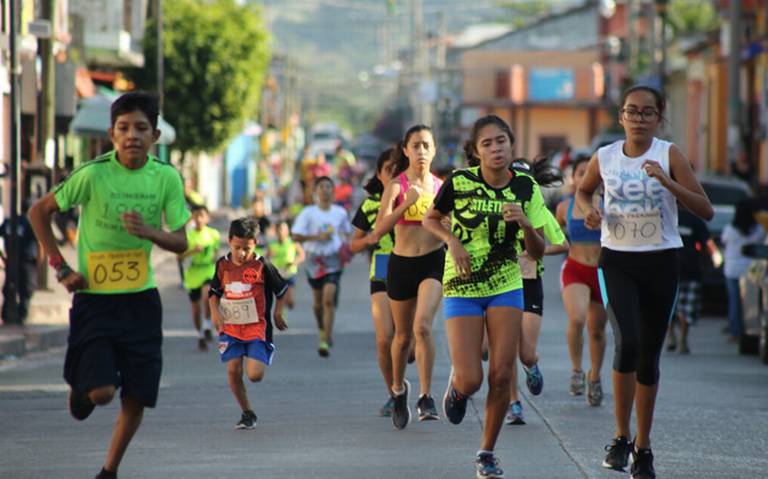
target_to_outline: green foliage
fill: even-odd
[[[681,37],[699,33],[704,33],[709,32],[718,28],[720,24],[720,20],[716,11],[711,2],[707,2],[696,0],[672,0],[668,8],[668,19],[669,23],[672,28],[674,36]]]
[[[164,33],[163,37],[165,102],[163,115],[177,130],[177,139],[173,146],[181,151],[214,151],[219,149],[241,129],[246,119],[256,116],[261,89],[270,59],[269,36],[263,24],[260,9],[252,4],[238,6],[234,0],[164,0]],[[144,39],[145,68],[129,73],[139,88],[156,91],[157,64],[156,59],[156,20],[151,18]]]
[[[511,25],[516,28],[521,28],[540,17],[550,13],[553,5],[551,1],[545,0],[521,0],[517,1],[501,1],[499,5],[505,8],[512,14],[510,21]]]

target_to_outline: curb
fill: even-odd
[[[0,330],[0,358],[4,358],[9,359],[21,357],[29,353],[39,352],[54,348],[60,347],[66,345],[68,334],[68,326],[29,326],[25,327],[5,327]]]

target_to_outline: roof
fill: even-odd
[[[79,103],[79,107],[72,121],[69,126],[70,131],[75,134],[86,136],[106,137],[111,123],[110,114],[111,104],[119,96],[115,93],[100,92],[90,97],[81,99]],[[158,143],[163,144],[170,144],[174,142],[176,137],[175,129],[163,119],[159,117],[158,122],[158,129],[160,129],[161,133]]]

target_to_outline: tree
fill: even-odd
[[[219,149],[241,129],[246,119],[256,116],[261,89],[270,60],[269,36],[263,25],[259,8],[253,4],[237,5],[234,0],[164,0],[163,16],[164,86],[165,99],[163,115],[177,130],[177,139],[173,146],[182,152],[210,151]],[[132,71],[130,75],[139,88],[156,91],[157,65],[156,58],[157,28],[154,16],[149,22],[144,39],[145,68]]]
[[[515,28],[521,28],[540,18],[552,12],[553,6],[552,2],[547,0],[521,0],[511,1],[507,0],[500,2],[500,5],[509,11],[512,15],[510,19],[511,25]]]
[[[699,33],[707,33],[717,29],[720,25],[720,20],[717,12],[710,2],[693,2],[689,0],[673,0],[669,6],[669,14],[668,19],[673,31],[674,37],[682,37]]]

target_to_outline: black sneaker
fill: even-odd
[[[381,407],[379,411],[379,415],[382,417],[391,417],[392,415],[393,410],[395,401],[394,398],[390,396],[386,403]]]
[[[213,340],[213,337],[211,329],[205,329],[204,332],[204,339],[209,342]]]
[[[115,472],[107,471],[106,469],[102,468],[102,470],[95,477],[95,479],[117,479],[117,475]]]
[[[202,338],[199,338],[198,341],[198,350],[203,352],[208,350],[207,342],[206,339]]]
[[[76,393],[71,389],[68,396],[68,406],[70,413],[75,419],[80,421],[84,420],[93,412],[95,405],[88,397],[86,393]]]
[[[624,436],[619,436],[621,437],[614,438],[609,445],[605,446],[606,456],[602,463],[603,467],[623,472],[627,466],[630,453],[633,447],[632,443]]]
[[[397,429],[404,429],[409,423],[411,419],[411,414],[409,406],[409,399],[410,385],[408,381],[404,380],[404,385],[405,391],[398,395],[394,395],[394,406],[391,415],[394,427]]]
[[[247,410],[242,413],[240,421],[236,424],[235,428],[241,430],[244,429],[255,429],[257,422],[257,417],[253,411]]]
[[[475,464],[477,473],[476,476],[479,479],[503,479],[504,475],[503,470],[500,468],[499,461],[492,453],[482,453],[476,456]]]
[[[460,424],[465,416],[468,397],[463,396],[456,391],[452,384],[453,370],[451,370],[447,388],[443,400],[443,406],[444,414],[452,424]]]
[[[419,417],[419,421],[434,420],[439,419],[434,400],[431,396],[423,395],[418,398],[417,404],[417,412]]]
[[[655,479],[656,477],[655,471],[653,465],[653,455],[650,448],[643,448],[632,451],[632,464],[630,470],[632,479]]]

